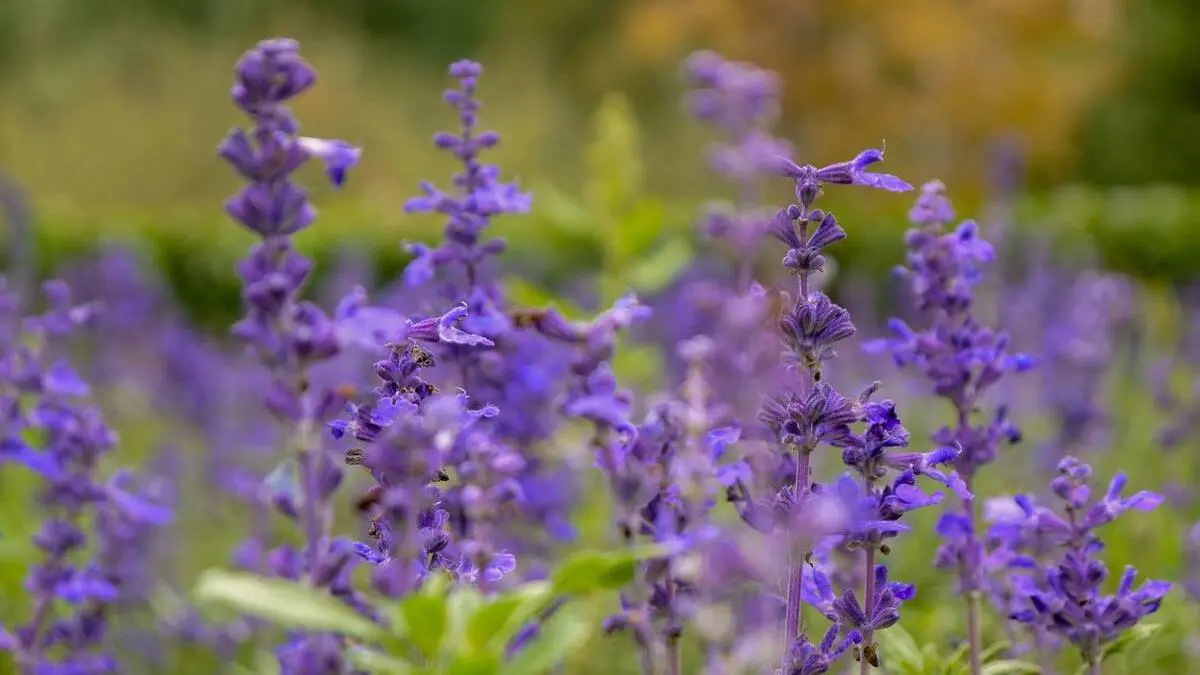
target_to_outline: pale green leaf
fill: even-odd
[[[197,600],[229,606],[241,613],[257,616],[286,628],[334,632],[369,640],[381,637],[383,631],[378,625],[363,617],[342,602],[319,590],[295,582],[218,569],[210,569],[201,574],[195,589]]]
[[[401,604],[401,611],[407,627],[406,637],[421,653],[426,658],[432,661],[436,661],[448,627],[448,604],[446,596],[423,592],[406,597]]]
[[[446,675],[496,675],[500,670],[503,659],[501,653],[460,652],[452,660],[446,670]]]
[[[513,636],[546,605],[550,596],[550,585],[543,582],[532,582],[494,599],[482,607],[472,616],[467,629],[468,643],[477,650],[482,651],[502,649]]]
[[[692,257],[692,252],[689,246],[681,240],[673,239],[656,251],[636,263],[629,272],[630,283],[639,292],[652,293],[663,289],[678,277],[684,270]]]
[[[582,613],[565,608],[560,610],[540,626],[537,635],[506,664],[501,668],[500,675],[543,675],[549,672],[569,654],[578,649],[588,640],[593,628],[592,623]]]
[[[623,94],[613,92],[605,97],[595,117],[593,136],[586,151],[589,176],[586,192],[589,209],[602,220],[602,230],[612,226],[636,199],[642,188],[644,170],[639,155],[639,134],[638,125],[629,101]]]
[[[347,651],[348,660],[357,669],[376,675],[416,675],[414,667],[405,660],[370,649],[363,647],[353,647]]]
[[[611,268],[620,269],[627,266],[634,260],[650,251],[663,238],[666,220],[666,206],[658,199],[644,198],[630,206],[628,212],[622,215],[616,225],[616,231],[606,236],[602,243],[616,264],[609,263]]]
[[[559,593],[585,593],[598,590],[620,588],[633,580],[638,562],[647,558],[661,556],[666,551],[660,547],[641,547],[641,548],[612,552],[584,551],[572,555],[555,570],[551,577],[554,590]]]
[[[510,302],[515,305],[535,308],[556,307],[565,317],[576,319],[585,315],[584,310],[540,287],[535,285],[516,275],[508,275],[504,280],[505,292]]]
[[[459,644],[466,636],[468,628],[477,612],[485,606],[484,598],[477,588],[470,586],[459,586],[447,597],[447,617],[448,621],[447,638],[453,644]]]
[[[981,651],[980,660],[983,662],[987,662],[1008,651],[1011,647],[1011,643],[1006,640],[1002,640],[988,646]]]
[[[1036,675],[1042,672],[1041,668],[1034,664],[1017,660],[999,660],[986,663],[982,666],[981,675]]]
[[[535,187],[534,192],[536,196],[535,203],[539,214],[543,216],[554,226],[564,231],[575,232],[587,232],[594,235],[590,226],[593,222],[593,217],[583,205],[556,187],[550,184],[542,184]]]
[[[879,633],[877,639],[880,645],[880,652],[890,667],[898,667],[913,675],[924,674],[926,666],[924,657],[916,642],[910,634],[897,625]]]
[[[1139,624],[1122,633],[1119,637],[1104,648],[1102,661],[1128,650],[1151,638],[1161,630],[1163,624]]]

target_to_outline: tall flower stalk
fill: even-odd
[[[342,348],[336,325],[319,306],[300,297],[313,264],[293,247],[292,237],[312,224],[317,214],[304,189],[292,181],[292,174],[311,158],[322,159],[332,184],[340,188],[360,152],[345,142],[299,136],[299,124],[286,105],[315,84],[316,73],[300,55],[298,43],[287,39],[263,40],[238,62],[231,100],[254,122],[250,130],[234,129],[219,146],[219,153],[247,182],[245,187],[225,204],[228,214],[260,239],[240,266],[246,315],[234,327],[234,334],[248,345],[270,373],[272,381],[264,400],[267,408],[289,431],[286,443],[289,456],[264,484],[277,511],[300,522],[304,545],[299,555],[285,544],[269,553],[267,563],[274,574],[289,578],[303,578],[345,596],[352,596],[343,576],[351,557],[347,542],[330,540],[329,498],[341,483],[342,471],[324,450],[320,430],[340,405],[338,394],[331,390],[314,391],[311,375],[312,366],[335,357]],[[327,636],[298,636],[278,652],[285,673],[300,672],[305,661],[327,659],[335,649]]]
[[[835,356],[833,345],[855,333],[848,312],[818,292],[810,293],[809,277],[823,268],[823,249],[847,236],[832,214],[812,208],[825,184],[863,185],[893,191],[906,191],[912,187],[894,176],[867,172],[865,168],[883,159],[882,152],[869,149],[850,161],[818,168],[810,165],[800,166],[782,157],[776,161],[779,172],[794,182],[797,202],[780,211],[772,225],[774,234],[789,247],[782,264],[798,279],[795,299],[785,293],[779,327],[786,349],[787,366],[800,372],[798,387],[767,401],[759,417],[770,428],[792,467],[790,485],[784,485],[780,496],[794,514],[786,524],[788,539],[795,539],[794,523],[812,493],[812,454],[821,443],[844,448],[853,443],[850,425],[858,420],[849,402],[822,380],[822,363]],[[804,586],[804,568],[811,550],[792,551],[788,570],[783,643],[786,670],[793,668],[793,643],[807,639],[802,610],[802,590]]]
[[[965,221],[952,231],[945,231],[956,217],[939,180],[927,183],[909,216],[915,227],[906,234],[907,263],[897,271],[908,284],[918,310],[926,316],[928,325],[919,331],[896,317],[888,323],[893,337],[867,344],[869,350],[889,350],[898,366],[914,366],[931,382],[935,394],[951,403],[955,412],[955,423],[938,428],[933,437],[938,444],[962,449],[953,465],[967,486],[958,511],[944,514],[937,529],[946,541],[938,556],[938,565],[957,572],[961,594],[966,598],[969,659],[972,675],[982,673],[981,601],[983,593],[983,548],[977,533],[977,510],[971,487],[979,470],[994,460],[1001,444],[1019,442],[1021,431],[1008,419],[1006,406],[999,406],[989,420],[979,420],[985,393],[1008,373],[1028,371],[1035,363],[1030,356],[1011,352],[1009,334],[989,328],[974,312],[974,288],[983,278],[983,267],[994,260],[993,247],[980,237],[975,221]]]
[[[19,298],[4,288],[0,278],[0,465],[16,462],[34,471],[42,482],[37,505],[44,519],[32,542],[42,556],[26,580],[34,604],[25,623],[10,629],[0,626],[0,650],[11,652],[20,675],[117,672],[121,665],[111,649],[109,620],[123,602],[143,598],[148,579],[142,542],[149,533],[172,519],[171,511],[140,494],[131,473],[119,470],[106,480],[99,467],[116,446],[117,436],[106,424],[98,408],[89,403],[90,388],[53,344],[92,317],[94,307],[72,305],[67,284],[55,281],[44,285],[50,309],[39,316],[21,317]]]

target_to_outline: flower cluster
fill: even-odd
[[[434,250],[416,243],[409,248],[416,258],[404,272],[409,285],[418,285],[433,279],[438,270],[444,268],[461,268],[460,286],[455,288],[462,298],[475,288],[481,266],[505,249],[504,241],[499,239],[483,241],[482,237],[492,217],[505,213],[527,213],[531,205],[531,195],[520,191],[516,183],[500,182],[498,166],[484,164],[479,158],[482,151],[496,146],[501,138],[496,131],[477,131],[479,104],[475,96],[482,69],[476,62],[460,61],[450,66],[450,74],[459,81],[459,88],[445,91],[445,100],[458,110],[461,125],[458,133],[440,132],[433,138],[436,146],[451,153],[465,166],[452,180],[458,194],[444,192],[428,181],[421,184],[423,195],[409,200],[404,207],[408,213],[433,212],[448,215],[444,242]]]
[[[116,435],[106,424],[98,408],[88,402],[90,388],[55,347],[58,341],[94,316],[95,307],[72,304],[69,288],[56,280],[43,287],[50,308],[42,315],[21,317],[19,298],[0,286],[0,409],[3,415],[3,434],[0,438],[0,464],[21,464],[34,472],[42,482],[37,504],[44,520],[32,540],[42,558],[29,574],[26,585],[33,603],[25,623],[11,628],[0,627],[0,650],[12,652],[21,673],[108,673],[120,668],[116,655],[110,651],[109,618],[121,605],[146,600],[146,535],[172,520],[171,511],[142,493],[130,471],[118,471],[105,478],[99,466],[117,445]],[[92,535],[84,529],[90,521]]]
[[[864,671],[879,664],[875,634],[899,621],[899,606],[916,592],[912,586],[889,581],[887,565],[877,564],[877,555],[889,553],[884,541],[906,529],[899,521],[908,511],[938,503],[942,495],[924,493],[915,483],[919,473],[936,478],[966,495],[962,481],[935,468],[957,459],[958,449],[948,447],[931,453],[891,453],[889,449],[907,447],[909,436],[890,401],[871,402],[877,383],[853,401],[824,381],[823,364],[835,357],[834,346],[856,333],[848,312],[820,292],[809,292],[810,277],[824,267],[823,249],[847,237],[834,215],[812,207],[825,184],[863,185],[897,192],[911,189],[907,183],[891,175],[868,172],[867,167],[883,159],[882,151],[870,150],[847,162],[822,167],[800,166],[784,158],[775,158],[774,169],[794,181],[797,203],[779,211],[770,229],[788,248],[782,264],[799,282],[795,299],[785,292],[778,324],[787,370],[800,375],[796,386],[765,400],[758,418],[780,451],[773,466],[758,482],[768,485],[769,499],[755,499],[748,484],[755,474],[748,463],[731,473],[728,494],[746,521],[760,530],[780,532],[798,548],[790,553],[785,619],[784,674],[813,675],[824,672],[852,645]],[[829,574],[816,566],[807,582],[804,571],[811,558],[813,543],[823,538],[848,551],[863,551],[863,589],[848,587],[836,596]],[[845,474],[831,486],[813,481],[812,455],[822,444],[841,449],[844,464],[860,477]],[[802,618],[801,601],[815,605],[834,625],[819,644],[811,640]],[[892,469],[899,471],[891,484],[879,484]]]
[[[299,124],[288,108],[289,102],[315,85],[316,73],[300,55],[297,42],[285,39],[264,40],[242,57],[237,67],[231,100],[254,121],[251,130],[235,129],[220,143],[219,152],[248,183],[225,207],[230,216],[262,239],[239,266],[247,315],[234,326],[234,332],[265,365],[272,379],[263,403],[290,431],[286,440],[290,454],[263,483],[277,512],[300,523],[305,538],[302,552],[285,543],[267,552],[265,563],[271,573],[282,578],[307,579],[356,605],[361,604],[348,584],[350,553],[348,542],[330,537],[329,499],[342,482],[342,471],[321,443],[320,425],[338,411],[341,395],[331,388],[314,389],[311,368],[338,355],[344,345],[336,323],[317,304],[300,298],[313,264],[293,247],[292,236],[312,225],[316,214],[305,190],[291,180],[295,171],[312,157],[324,160],[330,181],[339,188],[359,156],[359,150],[341,141],[298,136]],[[305,662],[329,662],[330,641],[323,635],[296,635],[277,652],[284,673],[307,672]]]
[[[449,72],[459,85],[446,91],[443,98],[459,113],[459,131],[438,133],[434,136],[434,145],[451,154],[463,166],[452,178],[452,189],[442,190],[427,182],[421,184],[424,195],[410,199],[405,206],[407,213],[434,212],[447,216],[442,241],[434,248],[415,243],[408,248],[415,256],[404,272],[409,294],[427,304],[464,303],[463,329],[487,339],[488,345],[444,341],[434,349],[444,372],[438,381],[467,390],[474,399],[494,404],[505,412],[489,422],[494,437],[526,460],[516,478],[529,498],[524,503],[527,515],[552,523],[551,532],[561,539],[574,536],[565,516],[572,479],[539,455],[535,448],[550,439],[557,429],[555,402],[570,376],[567,366],[570,348],[526,326],[523,308],[511,307],[495,275],[495,260],[507,247],[503,239],[486,237],[488,228],[499,215],[528,213],[532,203],[531,193],[521,191],[516,182],[503,182],[498,166],[484,163],[481,154],[501,142],[497,131],[479,131],[477,87],[483,68],[473,61],[452,63]],[[415,296],[418,289],[434,290],[434,296]]]
[[[1114,477],[1102,498],[1092,501],[1090,487],[1091,467],[1069,455],[1058,464],[1058,475],[1051,483],[1051,491],[1062,503],[1060,512],[1023,500],[1013,512],[1014,519],[1000,519],[993,527],[993,537],[1018,554],[1027,551],[1029,530],[1042,541],[1052,544],[1060,554],[1056,560],[1043,562],[1028,554],[1014,556],[1010,564],[1018,572],[1013,579],[1014,606],[1010,618],[1064,638],[1079,650],[1085,662],[1096,672],[1109,644],[1148,615],[1157,611],[1171,587],[1169,582],[1152,580],[1135,587],[1136,569],[1126,566],[1115,595],[1104,595],[1101,588],[1108,577],[1108,568],[1096,557],[1104,545],[1095,533],[1097,529],[1112,522],[1129,510],[1151,511],[1163,501],[1160,495],[1144,491],[1126,497],[1122,496],[1127,480],[1122,473]],[[1024,528],[1020,524],[1033,520],[1033,528]]]
[[[314,263],[297,249],[294,238],[316,221],[307,192],[294,180],[308,160],[321,160],[333,186],[341,188],[361,151],[342,141],[304,137],[288,106],[316,84],[316,74],[290,39],[264,40],[240,58],[231,95],[251,121],[220,144],[219,153],[245,181],[226,213],[256,238],[241,266],[243,315],[233,328],[237,353],[201,334],[141,275],[134,258],[106,253],[94,266],[73,266],[69,277],[107,312],[86,370],[64,359],[65,337],[97,316],[97,303],[78,304],[63,281],[45,285],[45,310],[30,315],[0,280],[0,468],[33,475],[27,612],[15,603],[0,625],[0,647],[20,675],[95,675],[136,671],[130,655],[168,667],[149,640],[208,647],[225,666],[254,650],[271,650],[281,675],[343,675],[369,669],[545,673],[591,628],[589,612],[574,612],[570,600],[587,590],[620,588],[602,629],[634,643],[645,675],[683,675],[700,654],[705,674],[823,675],[921,669],[898,661],[917,653],[928,665],[973,673],[1020,669],[1027,647],[1050,673],[1059,649],[1073,644],[1093,675],[1107,657],[1143,631],[1130,631],[1161,606],[1172,584],[1155,580],[1138,583],[1132,567],[1108,591],[1099,530],[1129,511],[1154,509],[1164,500],[1150,491],[1124,496],[1124,473],[1094,497],[1090,469],[1073,454],[1094,447],[1107,415],[1100,394],[1116,350],[1114,325],[1130,316],[1131,294],[1120,278],[1096,275],[1071,276],[1067,290],[1036,297],[1048,357],[1043,401],[1056,418],[1050,497],[1017,496],[986,500],[977,514],[974,479],[1021,432],[994,403],[999,383],[1032,367],[1004,332],[983,321],[976,296],[995,251],[971,220],[957,225],[942,185],[934,180],[922,192],[910,214],[906,262],[897,272],[911,296],[919,321],[892,319],[890,336],[867,346],[911,367],[953,408],[954,418],[916,448],[905,422],[915,404],[908,395],[885,398],[877,381],[855,396],[836,385],[838,351],[857,334],[838,289],[821,285],[833,246],[849,236],[837,216],[816,204],[828,185],[910,191],[901,178],[870,170],[884,158],[881,149],[822,167],[791,160],[792,147],[770,135],[780,109],[778,78],[706,51],[688,60],[692,112],[723,135],[710,164],[738,188],[735,206],[708,213],[705,232],[730,244],[737,259],[715,274],[700,260],[663,297],[621,297],[594,316],[577,320],[552,307],[516,307],[501,283],[503,239],[494,238],[494,218],[531,210],[531,196],[484,159],[501,137],[479,127],[481,65],[461,60],[449,68],[455,85],[443,97],[459,116],[455,132],[438,132],[433,144],[460,165],[445,188],[425,183],[406,211],[444,216],[439,243],[406,245],[413,259],[387,296],[370,299],[359,273],[329,296],[309,289]],[[240,573],[206,574],[198,596],[242,607],[246,614],[221,627],[208,624],[201,608],[176,600],[152,566],[174,541],[157,534],[196,480],[238,497],[230,505],[249,514],[242,544],[233,552]],[[902,613],[910,620],[916,586],[898,579],[891,561],[916,525],[912,512],[949,503],[939,516],[936,565],[954,571],[967,602],[966,644],[946,663],[929,662],[937,648],[891,651]],[[676,368],[656,396],[627,387],[622,350],[652,313],[683,325],[668,357]],[[608,486],[617,551],[586,552],[549,571],[557,547],[574,536],[571,513],[591,471]],[[157,483],[115,466],[118,428],[125,416],[154,410],[171,446],[152,461]],[[792,289],[767,292],[754,278],[763,239],[784,244],[776,276],[794,280]],[[988,598],[1012,640],[1003,661],[989,662],[1003,648],[985,648],[981,600]],[[762,211],[760,180],[781,175],[792,183],[796,201]],[[1188,564],[1200,555],[1200,526],[1193,527],[1183,547]],[[87,381],[113,391],[101,416]],[[1174,409],[1179,442],[1196,410]],[[0,184],[0,207],[15,211],[12,195]],[[1180,580],[1189,594],[1200,595],[1193,573]],[[130,611],[154,607],[152,625]],[[288,620],[276,635],[262,619]]]
[[[979,236],[977,224],[967,220],[950,232],[944,230],[956,217],[939,181],[927,183],[909,216],[915,227],[907,233],[908,263],[897,272],[908,284],[918,310],[927,315],[930,325],[919,331],[897,318],[889,322],[894,337],[869,343],[868,350],[889,350],[898,366],[914,366],[931,382],[934,392],[951,403],[956,413],[956,423],[938,428],[933,439],[940,445],[961,449],[953,465],[965,483],[962,511],[945,513],[938,529],[946,539],[938,558],[939,564],[957,571],[961,588],[968,597],[972,659],[979,653],[978,595],[983,585],[983,550],[976,532],[974,499],[968,490],[977,471],[995,458],[1000,443],[1015,443],[1022,437],[1019,429],[1008,419],[1006,406],[999,406],[991,420],[982,424],[974,418],[983,403],[985,393],[1007,373],[1026,371],[1034,365],[1032,357],[1011,352],[1009,335],[986,326],[974,313],[974,287],[982,280],[984,266],[994,258],[992,247]]]

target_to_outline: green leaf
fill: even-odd
[[[999,660],[984,664],[981,671],[981,675],[1036,675],[1042,672],[1042,669],[1037,665],[1022,661],[1020,660]]]
[[[648,252],[664,235],[666,220],[666,206],[658,199],[644,198],[632,205],[627,213],[623,214],[616,226],[616,231],[605,238],[603,243],[614,261],[610,262],[610,266],[619,269]]]
[[[515,305],[534,308],[555,307],[566,317],[574,319],[585,315],[585,311],[563,299],[557,297],[550,292],[515,275],[510,275],[504,278],[505,291],[508,298]]]
[[[667,244],[633,266],[629,273],[632,286],[639,292],[652,293],[661,290],[678,277],[692,258],[692,252],[689,246],[679,239],[672,239]]]
[[[506,664],[500,670],[500,675],[544,675],[562,661],[566,655],[580,648],[588,639],[593,628],[592,623],[581,612],[563,608],[541,625],[538,634]]]
[[[1115,640],[1107,645],[1104,649],[1101,660],[1106,660],[1112,656],[1119,654],[1149,639],[1161,630],[1163,624],[1138,624],[1123,633]]]
[[[201,574],[195,589],[197,600],[228,606],[242,613],[257,616],[287,628],[334,632],[368,640],[380,638],[383,632],[380,627],[341,602],[319,590],[290,581],[218,569],[210,569]]]
[[[890,667],[899,667],[914,675],[925,673],[925,660],[917,644],[912,636],[897,624],[886,630],[878,633],[877,639],[880,644],[880,651]]]
[[[502,653],[485,653],[471,652],[457,654],[451,662],[447,670],[447,675],[495,675],[500,671],[502,662]]]
[[[535,201],[537,212],[556,227],[564,231],[573,232],[586,232],[590,235],[595,235],[590,225],[593,221],[593,217],[585,206],[550,183],[536,185],[533,192],[538,196]]]
[[[550,585],[544,582],[529,582],[493,600],[481,608],[472,616],[467,629],[467,642],[479,651],[502,649],[513,636],[546,605],[551,596]]]
[[[969,675],[969,665],[967,661],[970,646],[964,641],[947,661],[943,672],[957,672],[965,675]],[[990,662],[1010,648],[1011,642],[1001,640],[983,649],[980,654],[980,663]]]
[[[985,648],[981,653],[980,658],[981,662],[987,662],[1010,649],[1011,643],[1006,640],[1001,640]]]
[[[401,604],[401,611],[407,627],[407,637],[423,656],[431,661],[436,661],[448,627],[448,604],[446,596],[429,593],[424,588],[421,592],[404,599]]]
[[[353,647],[346,652],[350,662],[358,669],[377,675],[415,675],[414,667],[408,662],[396,657],[363,647]]]
[[[459,645],[467,634],[468,628],[477,612],[481,610],[485,604],[484,598],[477,588],[470,586],[459,586],[454,589],[447,599],[447,608],[448,622],[447,637],[451,644]]]
[[[619,588],[633,581],[638,561],[663,555],[666,551],[661,547],[642,547],[642,548],[613,552],[584,551],[572,555],[555,570],[551,577],[554,590],[559,593],[573,594],[590,592],[598,590]]]

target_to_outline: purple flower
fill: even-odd
[[[1103,657],[1105,646],[1159,608],[1171,586],[1170,582],[1150,580],[1135,588],[1136,570],[1127,566],[1114,595],[1103,595],[1101,588],[1108,576],[1107,567],[1093,556],[1103,547],[1094,530],[1110,522],[1129,509],[1150,510],[1161,504],[1161,496],[1142,491],[1128,498],[1120,496],[1126,481],[1123,475],[1114,477],[1106,494],[1089,506],[1090,466],[1068,456],[1059,464],[1059,474],[1052,483],[1052,490],[1064,503],[1065,518],[1049,510],[1034,507],[1032,501],[1017,502],[1026,518],[1003,518],[994,538],[1015,555],[1011,559],[1014,565],[1030,570],[1016,577],[1011,591],[1014,596],[1013,620],[1062,637],[1076,646],[1087,664],[1097,664]],[[1031,541],[1049,540],[1061,550],[1061,558],[1044,563],[1028,554],[1044,554],[1029,547]],[[1033,537],[1019,534],[1010,524],[1025,520]],[[1082,510],[1084,518],[1076,517]]]
[[[26,582],[32,603],[25,623],[8,630],[0,626],[0,648],[12,653],[21,672],[116,672],[118,662],[108,653],[112,646],[107,635],[108,618],[117,614],[121,605],[132,605],[147,600],[149,541],[155,529],[171,520],[172,512],[135,486],[132,475],[120,470],[105,480],[99,467],[116,444],[116,436],[106,425],[98,409],[83,400],[90,388],[66,360],[58,357],[56,340],[93,313],[90,308],[72,306],[68,287],[59,281],[46,285],[51,307],[47,314],[21,319],[17,299],[6,295],[0,303],[0,322],[15,329],[0,337],[0,386],[5,398],[3,431],[0,435],[0,463],[22,463],[40,476],[37,513],[44,519],[32,541],[42,559],[30,569]]]
[[[820,644],[812,644],[806,635],[796,641],[789,656],[790,668],[786,671],[788,675],[822,675],[828,672],[832,666],[850,647],[860,645],[863,638],[858,631],[851,630],[839,641],[840,626],[835,624],[826,633]]]
[[[821,442],[838,448],[856,444],[858,440],[850,426],[859,420],[852,403],[827,384],[818,383],[805,396],[793,392],[765,400],[758,419],[767,426],[783,445],[801,448],[803,452],[812,452]]]
[[[806,208],[813,204],[822,184],[858,185],[876,188],[894,192],[904,192],[913,189],[910,184],[892,175],[866,172],[867,167],[884,159],[883,150],[871,149],[862,152],[852,160],[818,168],[811,165],[801,166],[785,157],[778,157],[773,168],[780,175],[794,180],[796,184],[796,192],[799,203]]]

